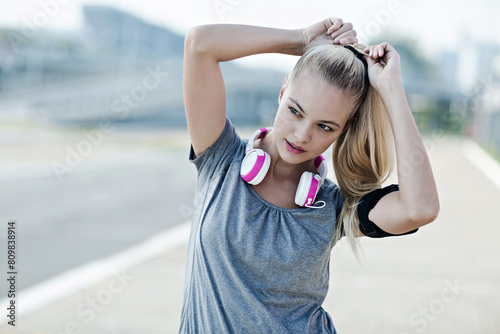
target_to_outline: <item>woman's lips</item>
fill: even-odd
[[[287,150],[295,154],[305,153],[305,150],[299,146],[289,142],[288,140],[285,140]]]

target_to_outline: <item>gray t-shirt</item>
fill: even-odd
[[[246,141],[239,137],[230,121],[226,119],[225,129],[215,143],[196,158],[191,147],[190,160],[195,164],[198,175],[194,214],[188,252],[180,333],[259,333],[335,333],[333,322],[321,306],[327,294],[329,283],[329,265],[336,220],[342,206],[343,198],[336,184],[327,178],[315,199],[325,201],[325,207],[320,209],[308,208],[287,209],[278,207],[262,199],[253,188],[240,177],[240,166],[245,154]]]

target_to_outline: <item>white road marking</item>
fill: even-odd
[[[496,186],[500,188],[500,164],[487,153],[476,143],[470,140],[466,140],[463,145],[462,152],[469,161],[473,164],[489,178]]]
[[[33,312],[49,304],[82,290],[111,277],[113,272],[118,270],[125,271],[130,268],[140,264],[164,252],[174,248],[188,241],[190,231],[191,223],[187,222],[179,225],[151,238],[140,244],[104,259],[94,261],[61,274],[48,280],[26,289],[16,292],[16,321],[20,319],[25,315]],[[0,308],[5,310],[10,303],[11,298],[3,298],[0,302]],[[0,318],[0,325],[7,323],[10,319],[4,316]]]

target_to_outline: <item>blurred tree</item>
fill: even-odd
[[[415,36],[404,36],[395,34],[393,31],[383,31],[378,35],[369,40],[369,44],[378,44],[387,41],[396,49],[400,56],[401,60],[402,76],[405,81],[429,82],[429,80],[436,83],[440,80],[439,73],[437,70],[437,62],[425,57],[421,51],[422,47]]]
[[[375,36],[370,39],[369,44],[378,44],[385,41],[389,42],[399,53],[401,60],[402,81],[406,91],[410,106],[420,130],[424,132],[430,132],[436,130],[442,130],[449,131],[450,107],[453,93],[450,86],[446,84],[443,76],[444,72],[439,59],[433,59],[427,56],[421,51],[424,47],[415,36],[405,36],[386,30]],[[453,123],[453,130],[462,128]]]

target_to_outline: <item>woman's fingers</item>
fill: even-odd
[[[375,46],[366,46],[364,50],[363,51],[368,58],[372,58],[374,47]]]
[[[358,41],[357,37],[357,32],[351,28],[350,30],[337,36],[332,36],[333,40],[334,38],[334,43],[344,44],[348,44],[357,43]],[[352,23],[351,26],[352,28]]]
[[[339,18],[327,18],[322,21],[304,29],[303,29],[306,42],[307,45],[326,44],[341,44],[341,45],[357,43],[359,41],[356,37],[357,33],[353,28],[352,23],[346,22]],[[326,35],[324,34],[326,29]]]
[[[332,31],[331,30],[331,35],[335,36],[339,36],[353,29],[353,27],[352,23],[348,22],[344,22],[339,28]]]
[[[343,37],[338,40],[337,44],[344,45],[354,44],[358,43],[358,39],[355,37]]]
[[[371,57],[375,59],[383,57],[385,55],[389,44],[386,42],[383,43],[366,47],[364,51]]]
[[[328,27],[330,28],[327,29],[327,34],[331,34],[338,30],[342,27],[343,24],[343,20],[339,18],[330,18],[325,20]]]
[[[343,22],[342,26],[335,30],[330,33],[328,33],[333,39],[338,38],[347,37],[349,33],[350,34],[354,34],[355,37],[357,34],[353,27],[352,23],[348,22],[344,23]]]

